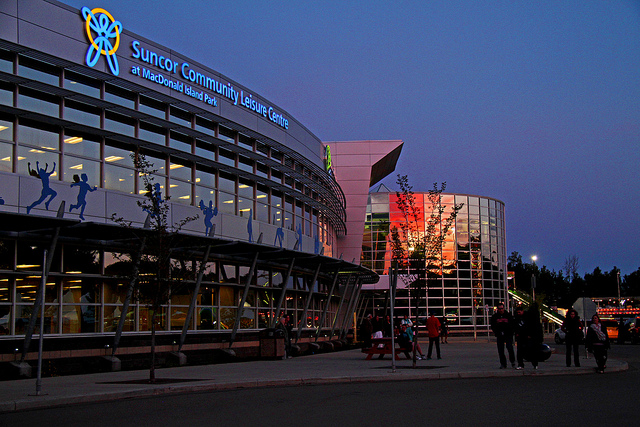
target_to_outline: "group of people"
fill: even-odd
[[[426,322],[427,331],[429,339],[429,347],[426,357],[416,339],[416,332],[414,332],[414,323],[405,315],[401,321],[399,326],[396,325],[393,329],[394,335],[400,347],[405,350],[405,354],[409,357],[409,352],[415,350],[417,359],[430,360],[432,357],[433,347],[435,346],[437,359],[441,359],[440,342],[444,343],[448,343],[448,329],[446,319],[441,320],[436,317],[434,312],[431,312]],[[360,332],[363,338],[364,348],[371,348],[373,339],[377,338],[390,337],[392,332],[391,321],[391,317],[387,315],[383,320],[377,315],[374,317],[370,314],[364,318],[360,328]]]
[[[507,359],[505,355],[505,346],[507,350],[511,366],[519,370],[524,369],[524,362],[525,358],[530,361],[534,369],[538,369],[538,354],[540,345],[543,341],[543,331],[539,316],[538,306],[534,303],[525,314],[521,306],[517,308],[514,317],[507,311],[503,303],[497,304],[497,311],[491,316],[490,326],[496,337],[501,370],[507,368]],[[514,353],[513,342],[514,344],[514,336],[517,347],[517,357]]]
[[[533,303],[525,313],[522,307],[517,307],[514,316],[507,312],[503,303],[498,303],[496,312],[491,316],[491,328],[496,337],[501,370],[507,368],[506,348],[511,366],[519,370],[523,369],[525,359],[531,363],[534,369],[538,369],[538,364],[541,345],[543,341],[543,333],[539,310],[537,304]],[[591,325],[587,328],[585,337],[584,326],[576,310],[569,310],[561,328],[566,333],[566,366],[571,367],[572,353],[574,365],[580,368],[579,345],[584,342],[587,350],[594,355],[597,365],[597,371],[602,374],[606,367],[607,351],[610,347],[608,335],[605,327],[603,327],[597,314],[593,316]],[[514,339],[517,346],[517,352],[515,355],[513,347]]]
[[[592,353],[597,365],[596,369],[598,373],[604,373],[610,347],[610,342],[606,328],[601,324],[600,317],[596,314],[593,315],[591,324],[586,329],[586,335],[583,323],[575,309],[570,309],[565,320],[562,325],[561,329],[565,333],[566,355],[566,363],[568,367],[571,366],[571,355],[573,352],[574,366],[580,367],[579,354],[579,345],[584,342],[588,352]]]

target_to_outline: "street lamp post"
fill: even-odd
[[[532,298],[532,302],[535,302],[535,295],[536,281],[535,270],[536,262],[538,258],[537,255],[532,255],[531,258],[533,263],[534,269],[531,279]]]

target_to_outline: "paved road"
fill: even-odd
[[[510,376],[497,369],[485,370],[489,377],[443,379],[438,381],[426,377],[418,380],[324,384],[300,386],[279,386],[184,393],[18,412],[0,415],[0,425],[18,426],[46,422],[56,425],[181,425],[185,424],[204,425],[232,423],[236,425],[282,425],[303,423],[312,426],[333,423],[348,426],[397,424],[476,425],[513,424],[522,425],[598,425],[633,424],[636,416],[627,396],[637,396],[640,391],[640,346],[614,346],[611,356],[629,361],[629,370],[598,375],[582,370],[573,372],[590,373],[582,375],[559,375],[535,374]],[[494,349],[492,345],[455,344],[479,354],[491,349],[485,356],[495,358]],[[454,355],[453,346],[443,348],[443,363],[447,354]],[[549,363],[541,368],[549,373],[552,367]],[[563,362],[563,355],[557,354],[551,357]],[[380,365],[368,369],[389,371]],[[594,363],[591,359],[583,361],[583,367]],[[277,367],[288,366],[281,363]]]

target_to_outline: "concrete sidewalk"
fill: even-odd
[[[358,382],[367,382],[515,376],[529,376],[591,374],[595,372],[595,359],[582,357],[582,368],[566,368],[564,354],[552,354],[549,360],[542,362],[536,372],[527,362],[524,370],[500,369],[495,342],[487,342],[486,337],[475,341],[470,338],[449,338],[449,344],[441,344],[442,360],[417,360],[417,369],[412,369],[412,360],[405,360],[403,354],[394,371],[389,355],[382,359],[365,360],[365,356],[359,349],[312,355],[285,360],[260,361],[160,369],[156,370],[157,384],[143,384],[149,374],[148,370],[114,372],[73,376],[43,378],[41,396],[35,396],[37,380],[33,379],[0,382],[0,413],[80,403],[105,401],[170,393],[180,393],[255,387]],[[622,371],[629,369],[626,362],[609,359],[606,372]],[[422,348],[426,355],[428,343],[421,342]]]

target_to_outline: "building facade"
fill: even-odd
[[[136,253],[144,253],[144,239],[154,233],[149,227],[151,213],[139,204],[149,196],[169,207],[168,224],[180,224],[181,245],[171,249],[171,260],[188,273],[157,316],[157,329],[167,334],[180,332],[208,337],[210,342],[239,342],[243,334],[255,341],[256,331],[273,325],[279,315],[285,312],[292,315],[298,338],[328,339],[345,333],[350,326],[348,314],[362,284],[376,282],[377,274],[353,261],[339,259],[341,241],[347,233],[347,206],[344,194],[326,162],[326,145],[287,112],[250,89],[192,59],[126,30],[132,16],[118,17],[101,8],[78,10],[52,0],[5,0],[0,7],[0,253],[0,342],[8,349],[28,331],[43,274],[46,280],[44,327],[46,336],[74,339],[104,337],[107,343],[122,327],[125,336],[148,334],[151,316],[146,305],[127,296]],[[153,190],[147,187],[132,159],[142,154],[153,170]]]
[[[421,319],[432,309],[438,317],[446,317],[451,328],[464,329],[474,325],[487,325],[488,316],[499,302],[507,302],[507,257],[505,231],[505,204],[493,198],[471,195],[441,193],[441,203],[444,210],[442,218],[447,218],[455,205],[463,205],[444,240],[440,253],[430,261],[411,260],[400,264],[395,311],[399,316],[407,315]],[[369,194],[362,249],[362,265],[372,269],[381,275],[380,282],[363,287],[363,304],[359,312],[381,312],[388,309],[389,270],[392,265],[391,228],[401,228],[404,219],[397,205],[397,195],[382,186],[377,191]],[[419,229],[423,233],[433,210],[427,193],[415,193],[416,206],[421,210]],[[424,287],[424,276],[428,279]]]

